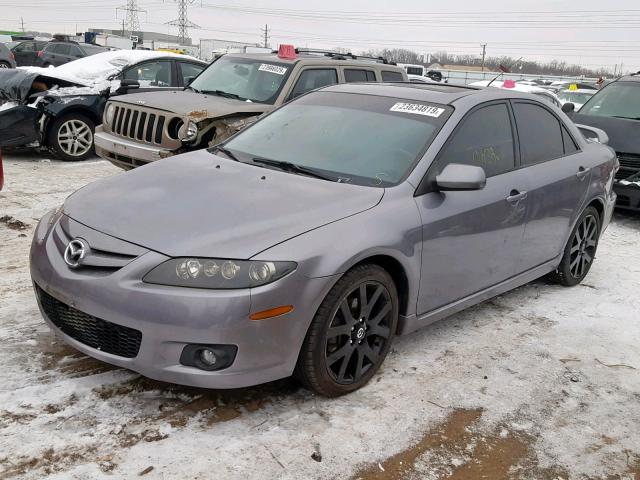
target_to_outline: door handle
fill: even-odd
[[[521,201],[522,200],[526,199],[527,195],[527,191],[519,192],[518,190],[514,189],[510,192],[510,194],[506,199],[508,202],[514,205]]]
[[[591,169],[592,168],[585,168],[581,166],[580,165],[578,172],[576,173],[576,177],[581,180],[583,180],[589,173]]]

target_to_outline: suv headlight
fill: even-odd
[[[114,116],[115,111],[115,107],[113,103],[109,103],[105,111],[104,118],[104,123],[108,125],[112,123]]]
[[[187,124],[183,125],[179,130],[178,137],[181,141],[186,142],[192,141],[196,139],[198,132],[197,124],[193,120],[189,120]]]
[[[297,266],[296,262],[275,262],[251,260],[247,261],[240,260],[209,258],[187,258],[183,257],[168,260],[154,268],[144,276],[143,281],[148,283],[172,286],[215,289],[238,289],[255,287],[267,284],[279,279],[294,271]]]

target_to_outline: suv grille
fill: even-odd
[[[620,164],[620,168],[616,174],[615,179],[618,180],[622,180],[630,177],[635,174],[640,173],[640,155],[622,153],[618,153],[618,159]]]
[[[111,126],[112,132],[121,136],[147,143],[158,144],[162,144],[163,131],[166,120],[166,116],[155,113],[151,113],[147,111],[130,106],[118,105],[115,109],[114,117]]]
[[[61,302],[48,294],[36,284],[36,291],[43,309],[49,319],[65,334],[86,345],[104,352],[123,357],[132,358],[137,356],[140,346],[142,335],[140,331],[106,321],[82,312]]]

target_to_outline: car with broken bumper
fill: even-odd
[[[403,69],[381,58],[373,58],[339,53],[298,49],[286,55],[283,48],[278,54],[229,54],[221,56],[214,62],[183,91],[134,94],[120,97],[109,102],[105,111],[103,125],[96,130],[96,153],[122,169],[131,169],[162,158],[210,146],[223,141],[278,106],[314,89],[337,83],[397,81],[407,81],[407,76]]]
[[[44,69],[34,68],[0,72],[0,102],[7,102],[0,112],[0,138],[9,146],[35,146],[48,149],[59,158],[66,161],[82,161],[94,155],[94,133],[96,126],[101,123],[105,104],[109,98],[135,91],[143,92],[176,90],[184,87],[186,78],[195,77],[206,67],[206,63],[191,57],[161,52],[120,50],[100,53],[53,68]]]
[[[336,85],[303,96],[273,112],[218,146],[158,161],[146,167],[92,183],[67,198],[64,205],[44,216],[35,230],[30,256],[32,277],[40,308],[47,324],[69,344],[88,355],[159,380],[209,388],[244,387],[294,375],[308,387],[326,396],[342,395],[364,386],[380,367],[395,338],[547,274],[562,285],[576,285],[587,275],[596,253],[599,238],[609,223],[615,199],[612,188],[617,162],[614,152],[603,143],[587,142],[576,126],[558,109],[534,96],[513,91],[409,83]]]

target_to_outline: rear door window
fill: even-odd
[[[331,69],[309,69],[302,71],[289,98],[292,99],[307,92],[321,87],[338,83],[337,69],[329,68]]]
[[[374,82],[376,81],[374,72],[370,70],[354,69],[344,69],[345,83],[358,82]]]
[[[470,165],[482,167],[487,177],[498,175],[509,171],[515,168],[514,140],[511,122],[507,104],[501,103],[487,106],[476,110],[467,115],[440,153],[436,162],[436,174],[442,171],[446,165],[453,163]]]
[[[555,116],[542,106],[530,103],[514,102],[514,111],[520,143],[521,158],[524,165],[530,165],[558,158],[564,156],[564,148],[563,137],[560,122]]]
[[[204,65],[199,65],[190,63],[182,62],[178,62],[180,67],[182,82],[182,86],[187,86],[189,83],[191,81],[200,74],[205,67]]]
[[[390,71],[382,71],[382,81],[385,82],[400,82],[405,80],[400,72]]]
[[[562,126],[562,132],[564,147],[564,151],[565,155],[569,155],[579,150],[575,142],[567,130],[565,126]]]

